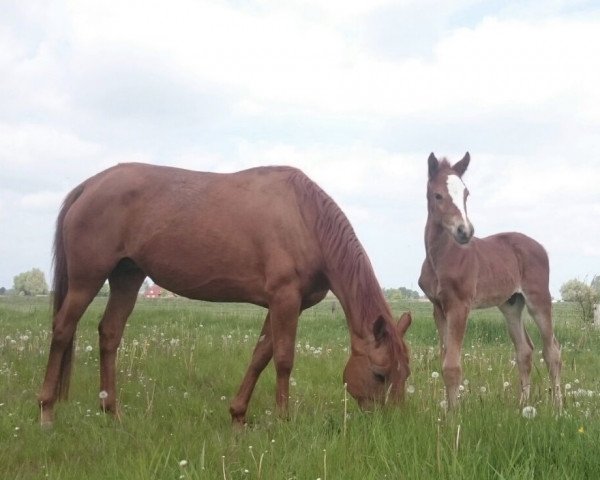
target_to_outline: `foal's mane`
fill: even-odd
[[[358,301],[360,321],[370,327],[381,314],[388,325],[392,322],[392,313],[374,273],[372,266],[368,257],[354,230],[346,216],[332,198],[328,195],[315,183],[300,171],[296,170],[292,174],[289,180],[296,192],[298,198],[300,210],[307,224],[314,229],[328,269],[341,277],[349,288],[348,293]],[[390,324],[387,332],[393,336],[396,331]],[[311,222],[310,218],[316,219]]]
[[[452,166],[446,157],[443,158],[438,160],[438,166],[434,176],[434,178],[438,177],[440,174],[444,173],[448,174],[452,172],[453,172],[453,170]]]

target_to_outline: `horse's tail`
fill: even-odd
[[[55,319],[65,300],[68,290],[68,278],[67,261],[64,243],[63,229],[65,217],[70,208],[83,192],[85,184],[83,183],[70,192],[65,199],[63,203],[57,219],[53,250],[53,280],[52,284],[53,298],[53,318]],[[59,398],[63,400],[67,398],[69,389],[74,343],[74,334],[63,354],[59,372],[58,391]]]

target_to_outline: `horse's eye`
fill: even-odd
[[[373,374],[376,380],[381,383],[384,383],[386,379],[385,375],[373,372]]]
[[[437,193],[435,193],[435,199],[439,201],[440,201],[444,198],[443,197],[441,194]]]

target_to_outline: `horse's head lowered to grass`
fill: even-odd
[[[410,373],[408,362],[408,352],[402,339],[412,320],[411,313],[405,312],[397,322],[387,322],[382,315],[373,323],[373,333],[360,341],[354,341],[351,353],[344,372],[344,380],[347,390],[357,401],[361,408],[368,409],[375,405],[380,405],[388,403],[400,403],[403,399],[405,383]]]

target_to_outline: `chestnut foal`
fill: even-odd
[[[551,296],[549,290],[549,263],[546,251],[538,242],[520,233],[502,233],[479,239],[473,236],[474,229],[467,215],[466,201],[469,193],[462,180],[470,160],[469,152],[453,166],[445,159],[439,161],[432,152],[428,160],[427,204],[428,214],[425,230],[426,255],[418,284],[433,304],[433,312],[439,336],[443,375],[449,408],[457,404],[459,389],[462,379],[461,350],[470,309],[497,306],[505,317],[509,334],[515,346],[521,385],[521,404],[529,399],[533,345],[523,324],[522,313],[525,305],[539,328],[543,344],[543,356],[549,371],[554,403],[559,409],[562,405],[560,382],[561,352],[553,331]]]

